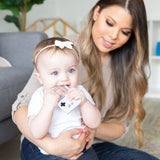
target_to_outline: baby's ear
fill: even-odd
[[[35,72],[37,73],[34,73],[34,75],[42,85],[42,81],[39,73]]]

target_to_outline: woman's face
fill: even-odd
[[[96,46],[101,53],[105,55],[109,52],[120,47],[126,43],[129,39],[131,35],[132,29],[132,17],[129,12],[125,9],[117,5],[113,5],[115,6],[111,6],[104,9],[99,13],[99,11],[100,7],[98,6],[95,8],[93,18],[94,22],[92,30],[92,34],[93,40]]]

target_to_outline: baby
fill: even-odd
[[[56,137],[63,132],[70,129],[77,128],[81,128],[83,129],[86,125],[90,128],[97,128],[99,125],[101,120],[101,116],[99,111],[90,95],[87,91],[82,85],[78,85],[78,72],[79,54],[76,48],[71,41],[66,39],[57,37],[58,38],[50,38],[39,43],[36,48],[33,59],[36,69],[35,76],[43,86],[36,90],[31,99],[29,104],[28,115],[29,126],[32,134],[36,138],[43,138],[47,133],[52,137]],[[40,148],[39,148],[43,154],[48,154]],[[74,138],[78,138],[80,136],[75,134]],[[83,121],[85,125],[82,124],[82,119]],[[90,149],[86,150],[89,151]],[[85,154],[81,155],[84,156]]]

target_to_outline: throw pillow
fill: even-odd
[[[0,57],[0,67],[11,67],[12,66],[11,63],[4,58],[2,57]]]

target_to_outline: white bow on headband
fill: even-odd
[[[56,46],[62,49],[65,47],[70,49],[74,49],[72,47],[73,43],[69,41],[62,41],[56,40],[55,42],[55,46]]]
[[[43,48],[39,51],[35,57],[35,64],[37,60],[37,59],[41,52],[48,48],[50,48],[54,46],[58,47],[62,49],[66,47],[66,48],[71,49],[73,49],[76,55],[78,61],[78,54],[76,50],[72,47],[73,43],[70,41],[63,41],[55,40],[55,44],[49,45]]]

